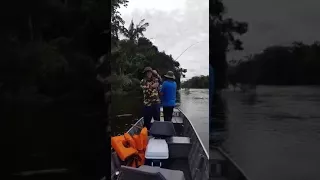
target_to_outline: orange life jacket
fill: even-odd
[[[114,149],[122,161],[126,161],[129,163],[126,165],[133,167],[137,167],[143,165],[145,162],[145,152],[147,144],[148,138],[148,132],[147,128],[143,128],[140,133],[139,135],[133,135],[133,137],[129,134],[128,133],[124,133],[124,135],[120,136],[116,136],[111,138],[111,144]]]
[[[139,135],[133,135],[133,138],[136,144],[136,148],[138,151],[142,151],[143,149],[143,144],[142,140]]]
[[[138,153],[139,152],[135,149],[131,147],[126,147],[127,143],[127,142],[124,137],[125,136],[116,136],[111,138],[111,144],[114,149],[121,160],[124,161],[129,157],[133,155]]]
[[[145,150],[147,146],[148,140],[148,131],[146,127],[144,127],[141,131],[139,137],[140,135],[141,142],[142,140],[143,149]]]
[[[140,159],[139,160],[138,165],[140,166],[145,164],[145,152],[143,151],[138,153]]]
[[[136,144],[136,143],[133,138],[132,138],[130,134],[126,133],[124,133],[124,137],[127,142],[129,143],[130,147],[135,148],[133,149],[137,149]]]

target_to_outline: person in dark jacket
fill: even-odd
[[[164,80],[162,84],[160,92],[161,96],[162,103],[163,109],[164,120],[166,121],[170,121],[172,120],[173,110],[176,104],[176,99],[177,85],[175,81],[175,77],[173,72],[172,71],[168,71],[166,75],[164,75]]]

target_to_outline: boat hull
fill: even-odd
[[[247,176],[243,172],[235,162],[220,148],[215,146],[211,146],[209,153],[208,153],[200,139],[192,123],[183,113],[180,109],[176,108],[175,107],[172,121],[176,130],[177,136],[189,137],[192,143],[190,150],[186,159],[177,159],[172,162],[171,160],[171,165],[168,169],[176,170],[180,170],[184,172],[186,180],[248,180]],[[115,152],[111,153],[111,171],[112,175],[117,174],[121,164]],[[143,118],[141,118],[126,132],[132,135],[139,134],[142,128],[144,123]],[[113,179],[111,176],[111,180]]]
[[[182,170],[186,176],[186,180],[200,180],[209,179],[209,169],[210,171],[209,162],[209,155],[199,137],[194,127],[187,117],[183,114],[181,110],[175,107],[172,122],[173,122],[176,132],[178,136],[189,137],[192,143],[187,159],[176,159],[170,169]],[[126,132],[132,135],[135,134],[139,134],[140,130],[144,123],[142,117]],[[115,174],[119,168],[119,163],[114,161],[118,161],[114,152],[111,156],[112,161],[111,164],[111,170],[112,174]]]

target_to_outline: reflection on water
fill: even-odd
[[[218,94],[214,94],[213,97],[214,100],[212,104],[212,117],[210,117],[210,145],[216,145],[214,146],[220,145],[224,142],[227,137],[227,121],[228,123],[227,116],[227,102]]]
[[[218,131],[222,131],[226,130],[227,126],[226,127],[227,119],[227,103],[221,96],[217,95],[215,95],[214,98],[215,100],[213,106],[214,110],[214,114],[213,119],[214,117],[213,124],[213,132]]]
[[[245,94],[240,92],[224,91],[215,103],[216,113],[216,122],[222,126],[215,126],[221,128],[220,131],[225,132],[222,142],[223,147],[240,166],[251,179],[260,180],[285,180],[283,179],[298,180],[305,179],[312,180],[316,180],[320,179],[319,165],[320,165],[320,156],[318,155],[320,151],[320,87],[258,87],[256,94]]]
[[[110,122],[111,120],[111,134],[112,136],[124,133],[127,130],[142,116],[143,99],[141,97],[127,96],[112,96],[111,115]],[[125,115],[127,116],[122,116]]]

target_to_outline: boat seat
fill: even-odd
[[[188,137],[173,136],[166,139],[168,145],[169,153],[169,157],[172,158],[188,158],[189,153],[192,146],[192,144],[190,138]]]
[[[150,139],[147,145],[145,154],[145,158],[148,159],[168,159],[169,157],[169,150],[168,145],[166,141],[167,140],[161,139],[157,139],[154,138]]]
[[[134,179],[145,180],[151,180],[149,179],[156,180],[185,180],[184,173],[182,172],[183,171],[166,169],[162,168],[143,165],[138,168],[136,168],[125,166],[121,166],[121,173],[118,179],[119,180],[130,180]]]
[[[176,134],[173,123],[170,121],[155,121],[152,125],[149,131],[150,134],[154,137],[162,137],[166,138],[168,137],[175,136]]]

